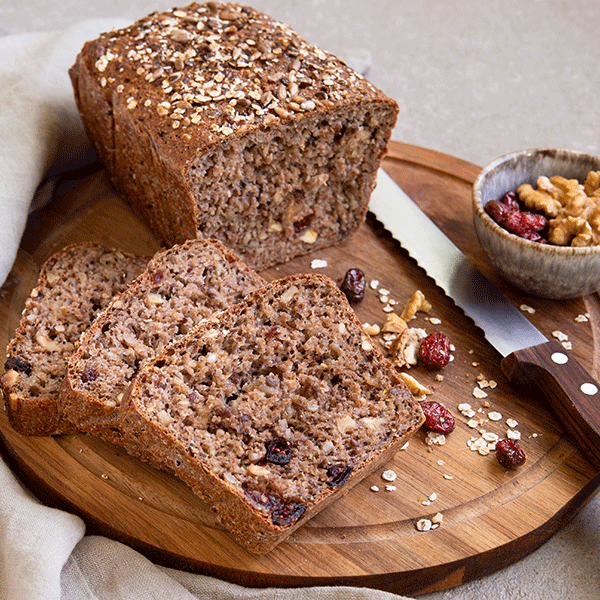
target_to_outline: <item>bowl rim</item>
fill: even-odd
[[[544,153],[564,154],[594,160],[600,164],[600,157],[583,151],[577,151],[561,148],[530,148],[506,153],[493,160],[481,169],[472,186],[472,200],[474,213],[485,226],[493,232],[496,236],[506,240],[510,243],[519,245],[525,250],[548,254],[553,254],[561,256],[581,255],[579,256],[591,255],[600,253],[600,245],[588,246],[563,246],[551,244],[543,244],[522,238],[509,232],[494,221],[484,210],[481,195],[481,183],[487,175],[500,165],[525,155],[532,155]]]

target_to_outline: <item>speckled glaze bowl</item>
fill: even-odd
[[[474,225],[480,243],[489,258],[504,278],[531,295],[552,299],[566,299],[578,297],[592,293],[600,288],[600,246],[577,247],[543,244],[523,239],[508,232],[493,221],[482,208],[490,200],[500,200],[506,192],[517,189],[521,184],[528,183],[535,187],[538,176],[562,175],[567,178],[573,178],[583,182],[590,171],[600,170],[600,158],[589,154],[561,149],[530,149],[511,153],[494,160],[481,171],[473,185],[472,192]]]

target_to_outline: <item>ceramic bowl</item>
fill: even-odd
[[[558,175],[583,182],[589,172],[600,170],[600,158],[589,154],[561,149],[530,149],[511,153],[494,160],[481,171],[473,185],[472,193],[474,224],[479,241],[490,260],[504,278],[522,290],[532,295],[550,299],[565,299],[579,297],[600,289],[600,246],[578,247],[550,245],[527,240],[510,233],[493,221],[484,210],[485,204],[491,199],[501,200],[507,191],[516,191],[521,184],[530,183],[535,189],[537,177]]]

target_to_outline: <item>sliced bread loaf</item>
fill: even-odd
[[[154,357],[155,353],[172,341],[187,332],[200,320],[239,301],[248,293],[263,284],[264,280],[217,240],[192,240],[159,253],[151,259],[145,270],[133,283],[113,300],[85,333],[70,360],[60,400],[64,416],[81,431],[91,433],[117,444],[120,440],[118,417],[122,393],[146,361]]]
[[[11,425],[20,433],[26,435],[55,435],[74,431],[74,427],[62,418],[59,411],[58,396],[66,371],[68,361],[80,337],[97,315],[113,297],[142,272],[148,260],[119,250],[109,249],[97,244],[86,243],[67,246],[49,258],[41,267],[37,283],[26,302],[17,330],[8,347],[4,373],[0,380]]]
[[[238,304],[207,319],[144,366],[126,392],[120,412],[124,447],[131,453],[177,475],[210,505],[235,539],[250,552],[265,554],[311,517],[389,459],[421,425],[424,417],[419,405],[389,363],[369,339],[344,296],[332,281],[320,275],[298,275],[272,282]]]
[[[70,72],[77,104],[85,127],[118,192],[168,246],[195,237],[218,238],[257,271],[342,240],[363,223],[378,168],[397,117],[398,104],[334,56],[305,41],[289,27],[249,7],[209,2],[152,14],[123,29],[110,31],[84,45]]]

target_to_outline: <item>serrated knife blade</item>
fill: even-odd
[[[407,195],[384,170],[379,169],[377,185],[371,196],[369,210],[383,225],[409,254],[483,332],[486,338],[502,355],[501,366],[510,383],[537,387],[548,400],[560,420],[594,465],[600,469],[600,386],[581,364],[556,341],[550,341],[474,266],[460,250]]]

